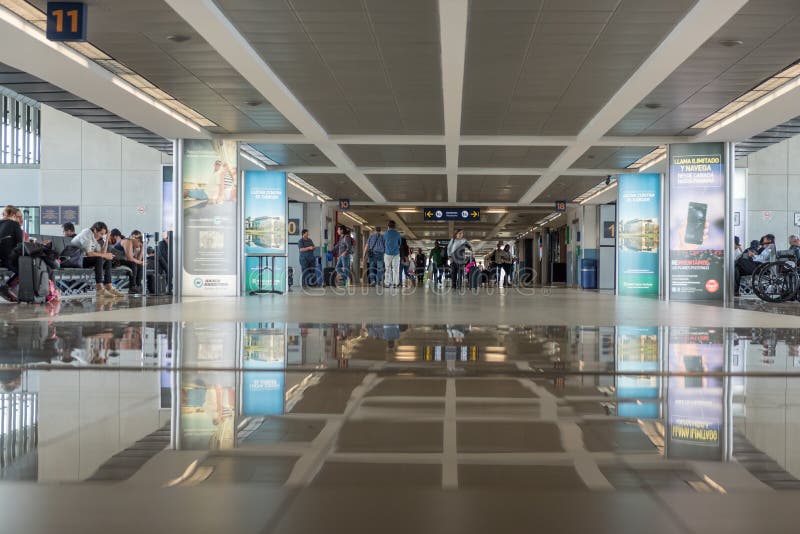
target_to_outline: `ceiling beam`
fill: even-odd
[[[455,202],[457,198],[459,154],[459,142],[461,134],[461,122],[468,16],[468,0],[439,0],[439,8],[438,12],[440,29],[442,82],[445,136],[445,156],[447,171],[447,197],[449,202]]]
[[[382,134],[339,135],[334,134],[327,137],[330,142],[341,145],[386,145],[409,146],[444,146],[448,143],[445,135]],[[477,135],[461,135],[458,142],[460,146],[570,146],[578,142],[577,136]],[[691,142],[692,136],[604,136],[595,142],[594,146],[622,147],[633,146],[656,146],[674,143]],[[258,144],[308,144],[313,142],[303,134],[257,133],[230,133],[214,135],[215,138],[226,139]]]
[[[359,171],[339,145],[330,141],[327,133],[323,128],[261,57],[212,0],[166,0],[167,4],[188,23],[235,69],[257,90],[290,122],[334,164],[338,167],[371,199],[380,202],[385,200],[382,194],[363,173]]]
[[[547,172],[549,168],[503,167],[461,167],[456,169],[456,175],[525,176],[539,176]],[[445,167],[393,167],[359,167],[359,171],[366,175],[446,175],[449,170]],[[561,172],[561,176],[595,176],[602,177],[636,172],[635,170],[620,168],[570,168]],[[305,173],[314,174],[342,174],[347,170],[334,166],[270,166],[269,170],[288,172],[299,174]]]
[[[748,0],[699,0],[695,5],[652,53],[579,133],[577,142],[563,151],[545,172],[520,199],[520,204],[526,204],[533,201],[565,171],[593,145],[597,142],[632,109],[710,38],[732,17],[746,4]]]
[[[89,59],[62,43],[47,40],[44,32],[4,7],[0,7],[0,62],[50,83],[132,123],[167,139],[184,138],[210,138],[207,131]]]
[[[507,202],[459,202],[455,203],[434,201],[430,202],[425,201],[417,202],[407,202],[409,201],[397,202],[377,203],[370,201],[350,201],[351,206],[379,206],[384,207],[388,205],[394,207],[398,206],[419,207],[433,206],[440,207],[438,206],[448,207],[453,206],[476,207],[506,207],[515,209],[514,213],[522,213],[529,208],[543,208],[554,209],[554,203],[550,202],[541,202],[529,204],[523,207],[517,203]],[[578,204],[568,203],[567,206],[574,206]]]

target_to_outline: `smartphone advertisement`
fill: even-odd
[[[656,296],[659,291],[659,247],[660,225],[660,186],[661,180],[659,174],[625,174],[619,176],[617,213],[618,279],[617,287],[619,295]]]
[[[722,377],[704,375],[708,373],[716,373],[724,371],[724,338],[722,329],[704,329],[686,327],[670,329],[668,340],[668,371],[683,376],[670,376],[668,380],[667,457],[672,458],[713,461],[723,460],[725,427],[724,398],[724,382]],[[704,373],[700,375],[685,376],[685,373]]]
[[[674,300],[723,300],[725,234],[724,229],[725,207],[725,176],[724,143],[670,144],[669,186],[670,238],[670,298]]]

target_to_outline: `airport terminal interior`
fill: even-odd
[[[797,533],[800,460],[800,0],[86,0],[82,2],[0,0],[0,532],[5,533],[568,533]]]

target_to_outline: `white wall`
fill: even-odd
[[[800,212],[800,135],[765,148],[748,156],[747,185],[747,240],[758,239],[768,232],[776,235],[776,242],[779,249],[788,247],[787,238],[792,233],[800,233],[800,229],[794,226],[794,212]]]
[[[46,106],[42,104],[41,115],[42,128],[41,149],[41,191],[39,205],[80,205],[80,228],[84,228],[99,220],[105,221],[109,228],[118,227],[126,235],[135,228],[149,233],[161,231],[161,175],[162,153],[131,140]],[[42,234],[60,234],[59,226],[42,225]]]
[[[39,200],[41,185],[40,169],[32,169],[0,168],[0,200],[0,206],[4,206],[9,204],[17,206],[36,206],[40,205]]]

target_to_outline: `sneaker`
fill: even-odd
[[[0,286],[0,296],[4,299],[9,302],[17,302],[17,298],[13,294],[8,286],[4,284],[4,285]]]
[[[106,293],[113,297],[121,297],[126,295],[115,288],[113,286],[110,288],[106,288]]]
[[[109,293],[102,285],[98,284],[95,291],[96,298],[100,298],[113,297],[113,294]]]

